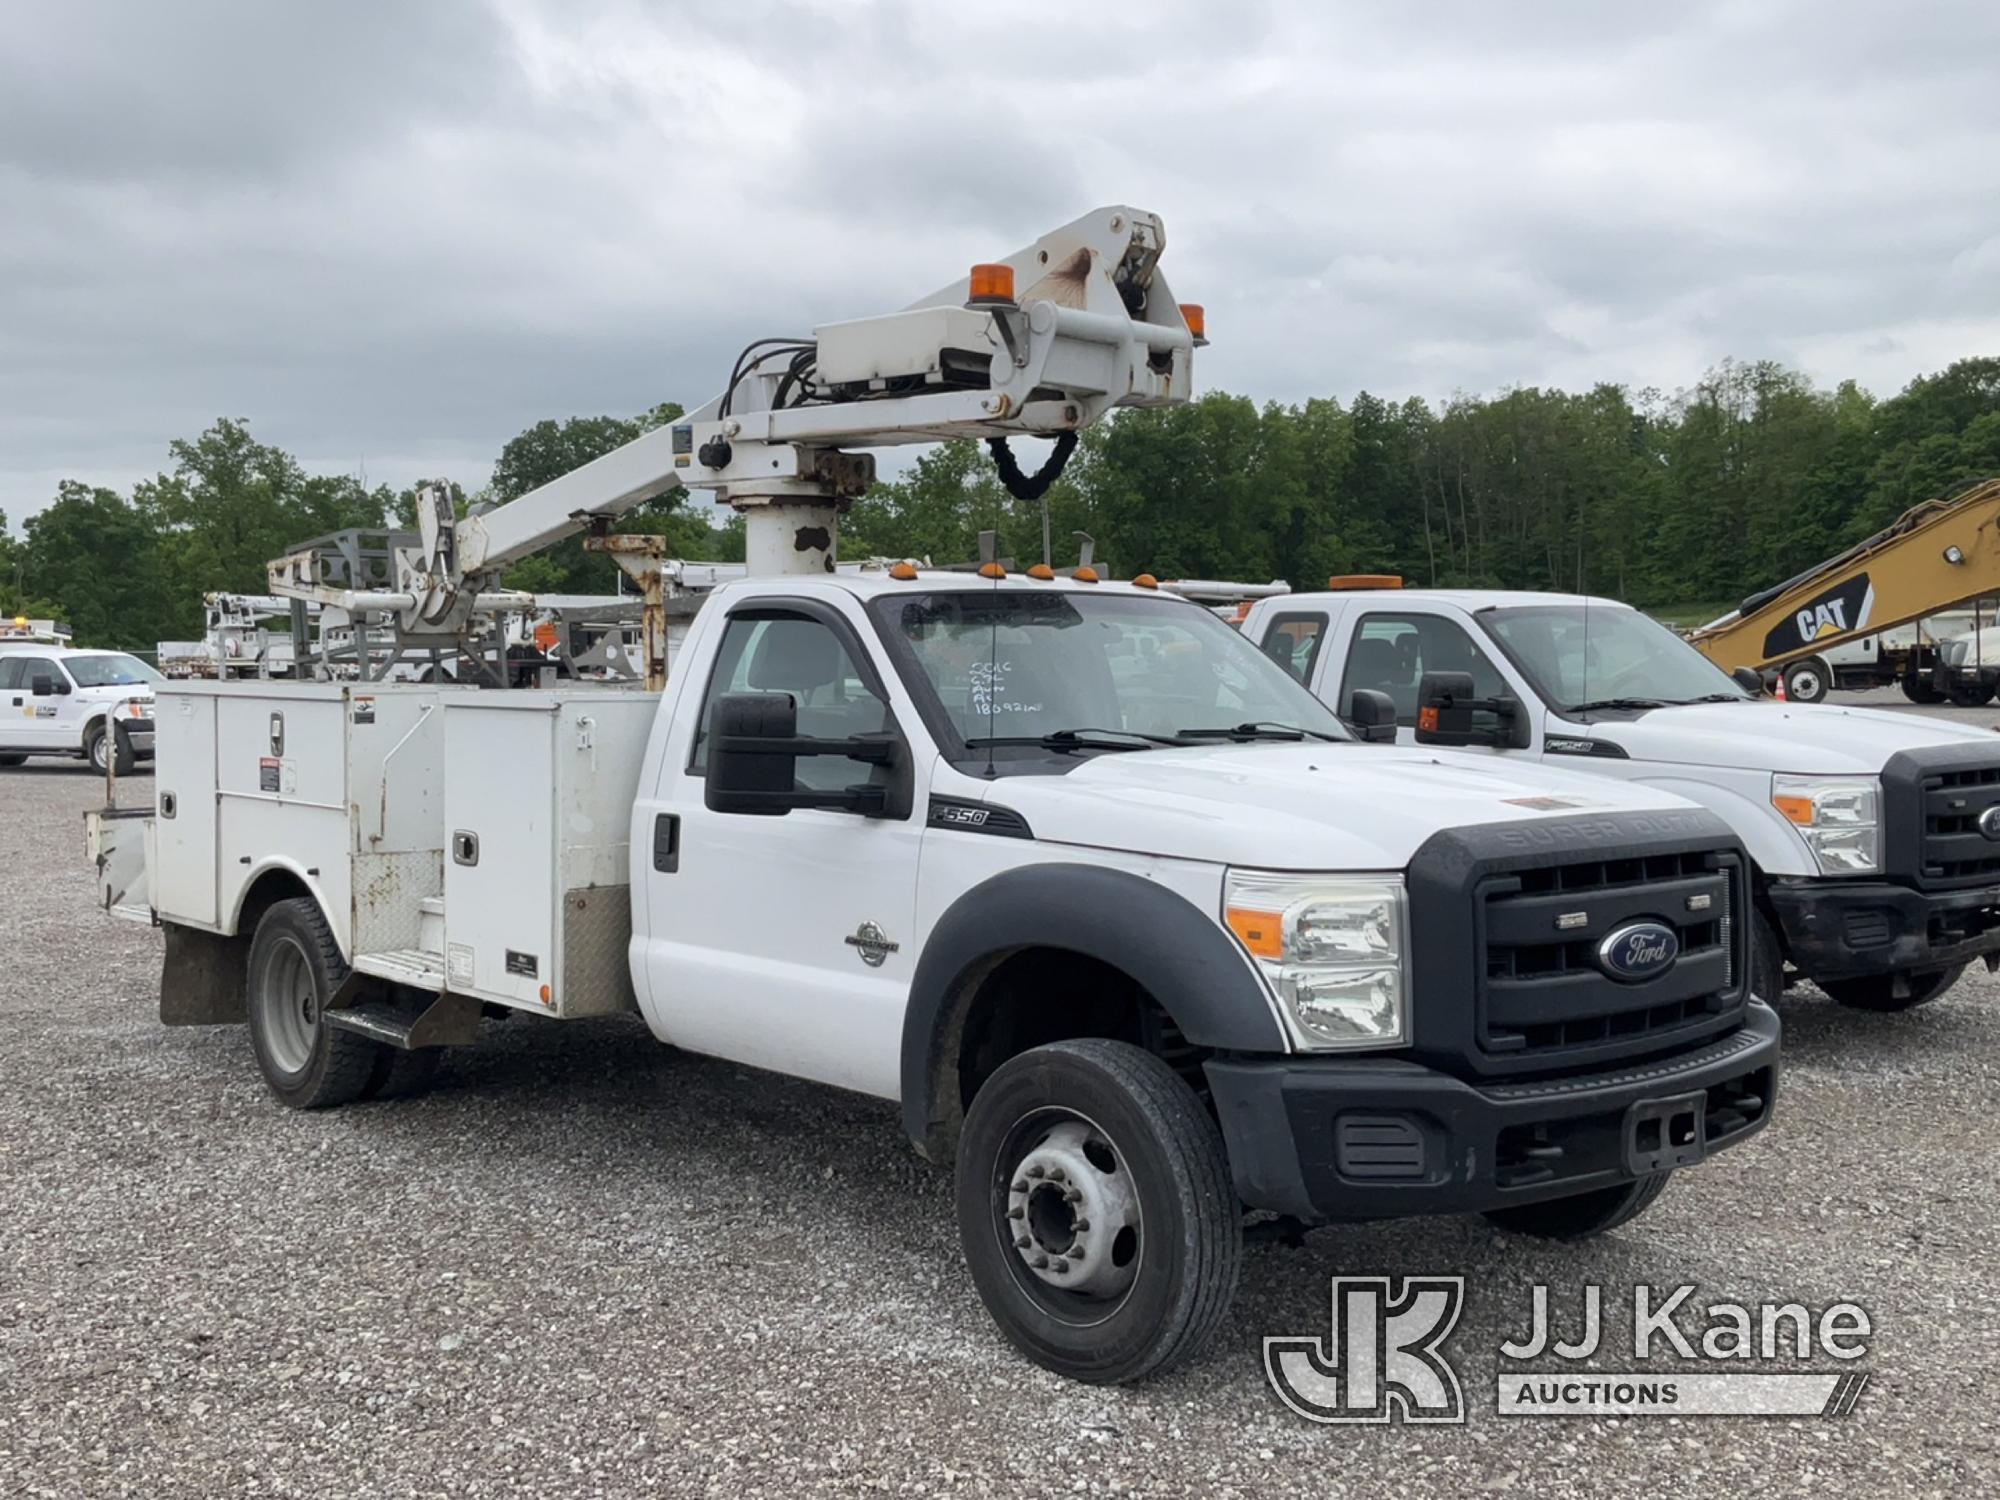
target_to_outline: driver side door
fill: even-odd
[[[0,672],[5,672],[8,685],[0,689],[0,712],[6,715],[6,729],[0,741],[22,750],[47,752],[75,748],[75,742],[64,743],[62,732],[63,708],[73,701],[74,695],[64,696],[63,692],[70,684],[54,658],[23,655],[0,658]],[[39,695],[35,690],[38,681],[47,683],[50,690]]]
[[[867,627],[828,598],[760,596],[742,601],[721,622],[718,648],[703,655],[697,703],[677,713],[653,797],[643,806],[653,856],[646,878],[646,1002],[657,1033],[680,1047],[886,1097],[900,1094],[900,1047],[905,1004],[916,959],[916,889],[930,770],[927,742],[906,701],[892,698],[889,676],[869,653]],[[914,778],[911,806],[902,816],[870,816],[842,810],[797,807],[776,815],[717,812],[704,802],[709,727],[718,697],[736,693],[785,693],[795,702],[798,735],[839,740],[889,730],[900,738],[901,773]],[[796,785],[826,792],[892,773],[839,757],[817,756],[797,761]]]
[[[1426,671],[1470,672],[1476,694],[1483,698],[1506,696],[1516,699],[1530,725],[1530,745],[1526,750],[1476,745],[1453,747],[1457,753],[1540,758],[1540,705],[1508,667],[1454,619],[1418,611],[1366,611],[1357,617],[1350,628],[1334,706],[1343,719],[1352,721],[1352,696],[1358,688],[1385,692],[1396,706],[1397,744],[1414,745],[1419,688]]]

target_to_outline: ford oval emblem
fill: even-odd
[[[1674,928],[1658,921],[1640,921],[1624,925],[1611,932],[1599,943],[1597,951],[1599,966],[1608,977],[1624,982],[1641,982],[1670,969],[1679,953],[1679,940]]]

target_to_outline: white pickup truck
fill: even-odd
[[[1628,606],[1606,599],[1549,593],[1373,588],[1290,595],[1256,604],[1242,626],[1246,637],[1350,721],[1363,717],[1403,743],[1447,747],[1467,763],[1559,764],[1676,793],[1715,811],[1744,842],[1752,860],[1755,990],[1775,997],[1789,967],[1847,1006],[1903,1010],[1941,995],[1973,959],[2000,964],[2000,740],[1988,729],[1904,713],[1770,701],[1721,671],[1670,631]]]
[[[138,760],[152,756],[154,738],[153,709],[155,686],[164,680],[154,668],[124,652],[76,649],[63,641],[0,638],[0,769],[18,766],[31,756],[81,759],[102,772],[113,764],[120,774],[134,769]]]
[[[156,804],[89,818],[104,906],[166,928],[161,1014],[167,1023],[247,1023],[258,1067],[285,1104],[317,1108],[411,1085],[438,1045],[468,1043],[489,1009],[560,1019],[636,1010],[660,1042],[893,1100],[919,1152],[957,1169],[957,1219],[974,1282],[1003,1331],[1041,1365],[1087,1381],[1130,1381],[1189,1355],[1222,1319],[1237,1279],[1244,1208],[1319,1220],[1479,1211],[1513,1230],[1569,1239],[1621,1224],[1653,1201],[1672,1173],[1761,1129],[1773,1108],[1779,1023],[1750,985],[1751,865],[1724,821],[1660,788],[1368,744],[1208,610],[1139,583],[935,572],[903,564],[882,571],[753,578],[719,588],[694,620],[664,694],[585,687],[486,693],[452,685],[191,683],[161,686]]]

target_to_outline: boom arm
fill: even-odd
[[[1745,600],[1741,608],[1693,633],[1690,642],[1727,671],[1744,665],[1762,670],[1809,655],[1855,636],[1892,629],[2000,590],[2000,479],[1989,479],[1948,498],[1934,499],[1911,509],[1888,528],[1793,579]]]
[[[615,518],[679,485],[710,490],[747,515],[752,572],[831,569],[837,517],[873,480],[873,457],[848,451],[966,437],[1073,433],[1121,405],[1166,405],[1189,399],[1196,334],[1158,269],[1165,231],[1156,215],[1114,205],[1088,214],[1001,261],[896,313],[818,327],[810,339],[766,340],[744,352],[724,392],[681,419],[487,513],[458,521],[433,498],[421,508],[421,547],[400,552],[394,590],[407,628],[454,629],[507,566],[581,530],[604,533]],[[273,593],[310,597],[317,582],[297,554],[270,565]]]

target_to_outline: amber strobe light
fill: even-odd
[[[1004,263],[980,263],[970,268],[968,306],[1003,304],[1013,304],[1015,300],[1015,284],[1013,267]]]
[[[1202,304],[1183,303],[1178,306],[1195,344],[1200,347],[1207,343],[1205,321],[1205,308]]]

